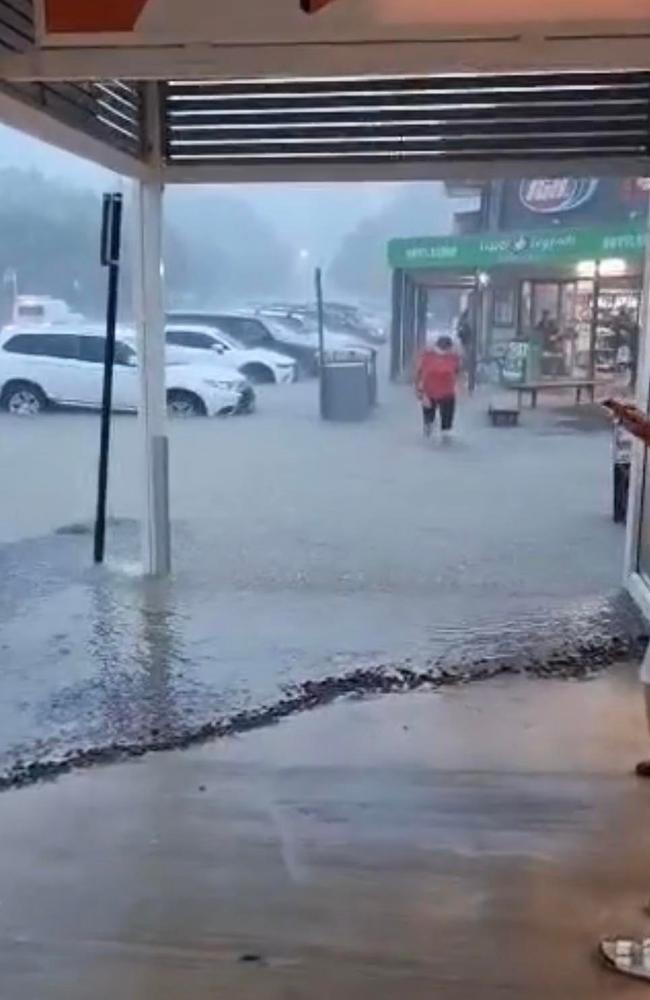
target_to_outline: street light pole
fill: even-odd
[[[322,269],[318,266],[315,270],[315,282],[317,313],[319,356],[319,392],[320,410],[321,418],[324,414],[324,366],[325,358],[324,351],[325,347],[324,332],[324,311],[323,298],[322,275]]]

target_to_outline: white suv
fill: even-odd
[[[21,327],[6,329],[0,337],[0,407],[14,414],[36,414],[51,404],[94,409],[100,408],[102,399],[105,335],[85,328],[50,331],[45,328],[30,330]],[[222,415],[251,412],[255,405],[255,392],[245,379],[231,369],[213,365],[167,363],[166,368],[166,384],[169,413],[175,415]],[[138,410],[140,392],[137,356],[130,336],[119,335],[116,340],[113,397],[113,409],[126,412]]]
[[[294,360],[280,353],[261,347],[245,347],[219,329],[208,325],[180,324],[169,324],[166,329],[166,337],[167,345],[179,349],[186,349],[190,351],[212,352],[211,356],[204,355],[206,361],[211,357],[219,363],[236,369],[250,381],[256,384],[277,384],[294,382],[297,377],[297,366]]]

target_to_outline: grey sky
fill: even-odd
[[[398,183],[356,183],[352,184],[268,184],[231,186],[230,192],[250,205],[274,227],[279,237],[297,250],[308,249],[312,259],[320,259],[324,265],[332,258],[346,233],[354,229],[363,218],[374,215],[393,200],[404,186]],[[0,167],[11,166],[27,169],[34,168],[48,175],[67,178],[71,183],[105,190],[116,183],[114,175],[90,163],[10,129],[0,126]],[[432,185],[431,222],[426,228],[433,232],[444,232],[451,221],[451,212],[459,206],[451,204],[441,195],[438,185]]]

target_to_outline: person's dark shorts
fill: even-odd
[[[428,399],[428,405],[423,405],[423,417],[425,425],[432,425],[435,421],[438,410],[440,411],[441,431],[448,431],[452,429],[454,420],[456,404],[456,400],[453,396],[438,400]]]

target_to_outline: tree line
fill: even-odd
[[[106,277],[99,263],[99,243],[101,219],[101,193],[72,186],[29,169],[7,168],[0,170],[0,280],[9,272],[15,272],[20,294],[49,295],[67,301],[74,310],[90,316],[100,315],[104,306]],[[194,193],[193,197],[175,197],[174,192],[166,194],[164,248],[167,297],[172,303],[188,302],[198,306],[271,295],[280,297],[291,284],[293,261],[291,252],[277,237],[272,229],[246,203],[215,190]],[[127,198],[124,229],[124,259],[122,300],[127,310],[130,306],[130,230]]]

